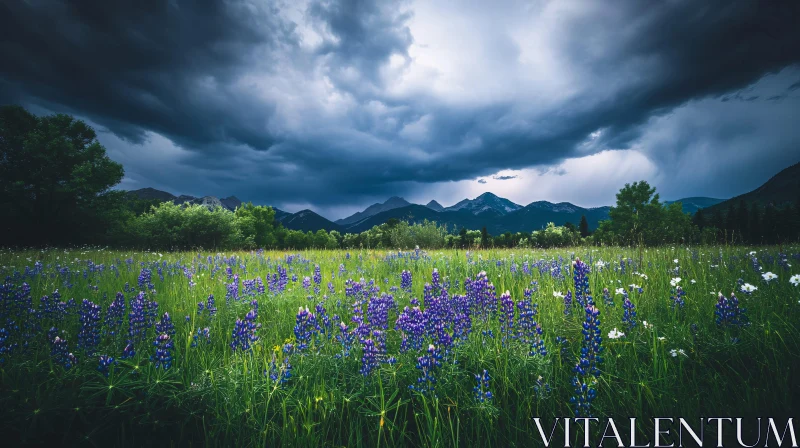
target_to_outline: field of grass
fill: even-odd
[[[533,417],[542,417],[548,432],[553,418],[586,415],[619,419],[674,416],[697,422],[700,417],[788,417],[800,407],[800,287],[791,283],[800,269],[800,248],[672,247],[641,249],[586,247],[573,249],[423,252],[346,251],[202,253],[150,253],[83,249],[0,252],[0,273],[5,279],[0,295],[0,433],[13,443],[142,446],[148,445],[295,446],[532,446],[539,438]],[[586,263],[589,295],[576,272],[575,258]],[[645,421],[637,431],[652,434]],[[595,397],[579,410],[582,397]],[[217,312],[208,312],[210,294]],[[615,328],[625,336],[608,337]],[[411,272],[410,288],[402,271]]]

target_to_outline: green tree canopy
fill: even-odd
[[[110,188],[119,183],[124,174],[122,165],[109,159],[104,148],[97,140],[95,131],[84,122],[63,114],[37,117],[19,106],[2,106],[0,110],[0,207],[4,230],[1,242],[15,244],[28,244],[80,242],[86,238],[106,231],[108,215],[99,213],[121,199],[123,195],[110,192]]]

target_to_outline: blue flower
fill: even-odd
[[[101,373],[106,377],[110,376],[109,375],[109,367],[113,364],[117,363],[114,358],[107,355],[100,355],[98,361],[98,365],[97,370]]]
[[[151,359],[154,363],[156,369],[161,368],[164,370],[168,370],[171,366],[172,362],[172,350],[174,346],[170,336],[165,333],[159,335],[153,343],[156,348],[156,353]]]
[[[491,378],[486,369],[484,369],[481,374],[475,375],[476,385],[473,389],[473,394],[476,401],[483,403],[487,401],[491,401],[493,399],[493,395],[490,389],[490,382]]]

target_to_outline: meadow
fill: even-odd
[[[694,422],[703,417],[791,417],[800,406],[800,318],[800,247],[681,247],[650,248],[577,248],[545,250],[409,251],[200,252],[160,253],[83,248],[0,252],[0,275],[5,278],[0,294],[0,432],[15,444],[50,442],[91,446],[195,445],[224,446],[531,446],[539,439],[534,417],[541,417],[548,429],[556,417],[681,417]],[[653,434],[646,421],[636,431]]]

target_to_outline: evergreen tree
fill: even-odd
[[[588,222],[585,215],[582,215],[580,220],[579,227],[581,237],[585,238],[586,237],[590,234]]]
[[[748,216],[747,205],[743,199],[741,199],[738,206],[736,220],[737,240],[741,242],[745,242],[749,233],[749,220]]]
[[[461,248],[465,248],[468,246],[467,235],[467,229],[464,227],[460,230],[459,235],[459,244]]]
[[[717,232],[718,237],[717,238],[718,241],[721,241],[725,233],[725,228],[724,219],[720,208],[715,208],[712,214],[711,223],[710,222],[711,227],[715,228]]]
[[[488,248],[490,236],[489,235],[486,227],[484,226],[481,230],[481,248],[484,248],[482,249]]]
[[[750,207],[749,217],[748,232],[747,242],[754,244],[758,244],[762,242],[761,219],[761,214],[760,209],[757,203],[753,202]]]
[[[693,217],[692,223],[696,226],[701,230],[706,226],[705,217],[702,209],[698,209]]]
[[[773,244],[777,241],[776,237],[777,227],[777,217],[776,210],[773,204],[768,204],[765,209],[763,218],[762,227],[764,238],[764,242],[767,244]]]

